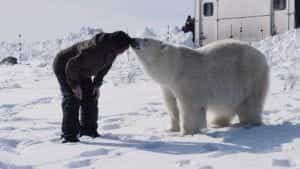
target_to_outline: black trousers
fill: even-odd
[[[62,125],[62,129],[63,137],[72,137],[76,136],[81,133],[91,133],[96,132],[98,127],[97,123],[98,117],[98,100],[97,96],[93,93],[92,79],[90,78],[83,79],[80,85],[82,92],[82,100],[80,100],[74,96],[72,90],[67,83],[64,77],[57,76],[62,94],[63,98],[62,101],[62,108],[63,114]]]

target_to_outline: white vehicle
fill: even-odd
[[[230,38],[243,40],[244,41],[255,41],[263,39],[268,36],[275,35],[295,28],[300,26],[300,0],[195,0],[195,44],[201,46],[217,40]]]

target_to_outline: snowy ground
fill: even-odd
[[[119,57],[113,69],[109,74],[104,85],[101,89],[99,125],[103,137],[95,139],[81,138],[81,142],[76,144],[63,144],[59,143],[61,114],[60,106],[61,98],[57,83],[51,69],[51,61],[55,52],[64,46],[82,38],[82,33],[74,38],[69,37],[56,42],[40,42],[31,46],[32,50],[26,52],[21,65],[13,66],[0,66],[0,169],[54,169],[67,168],[90,169],[94,168],[113,169],[249,169],[289,168],[294,169],[300,169],[300,82],[296,80],[299,76],[300,54],[300,46],[297,45],[295,32],[291,32],[253,45],[265,52],[272,68],[271,87],[263,117],[265,125],[254,128],[223,128],[219,129],[209,128],[206,134],[182,137],[179,133],[172,133],[166,132],[168,125],[168,115],[165,110],[160,92],[159,87],[144,74],[139,66],[133,53],[126,53]],[[2,52],[8,55],[13,54],[14,45],[2,43]],[[187,44],[183,36],[179,35],[171,42]],[[154,36],[148,28],[143,34]],[[291,90],[294,82],[298,82]],[[85,33],[83,37],[88,38]]]

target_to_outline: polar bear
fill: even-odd
[[[215,114],[213,123],[220,127],[229,125],[232,118],[237,114],[241,125],[258,125],[262,124],[262,115],[263,107],[268,87],[269,77],[269,68],[265,57],[261,52],[245,43],[235,40],[224,40],[212,43],[197,50],[179,46],[173,46],[158,40],[148,39],[134,38],[132,46],[147,73],[161,86],[166,106],[168,109],[171,121],[171,126],[170,131],[180,131],[182,135],[187,135],[194,134],[207,127],[206,112],[209,110]]]

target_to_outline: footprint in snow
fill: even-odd
[[[66,167],[71,168],[69,169],[77,168],[81,168],[86,167],[91,165],[92,161],[90,160],[82,160],[78,161],[74,161],[67,164]]]
[[[33,167],[31,166],[19,166],[12,164],[4,163],[0,161],[0,169],[33,169]]]
[[[35,131],[46,131],[55,130],[58,128],[56,127],[34,127],[30,128],[30,130]]]
[[[159,106],[163,104],[160,102],[150,102],[149,105],[155,106]]]
[[[202,167],[198,168],[200,169],[213,169],[213,167],[211,166],[204,166]]]
[[[21,141],[20,140],[10,139],[0,138],[0,148],[6,148],[4,147],[11,148],[16,148],[17,146]]]
[[[100,127],[104,130],[112,130],[121,128],[122,127],[118,124],[107,124],[109,125],[104,125]]]
[[[26,107],[29,106],[35,105],[38,104],[47,104],[52,102],[53,98],[49,97],[44,97],[46,98],[41,98],[33,101],[25,105]]]
[[[113,152],[112,151],[111,156],[119,157],[123,155],[123,153],[121,152]]]
[[[10,119],[10,121],[19,122],[31,122],[39,119],[28,118],[22,117],[12,117],[14,118]]]
[[[294,164],[291,160],[287,159],[273,159],[272,164],[273,167],[285,167],[283,168],[289,167],[293,167],[294,165]]]
[[[278,110],[267,110],[263,112],[266,116],[267,115],[277,113],[280,111]]]
[[[21,142],[17,145],[18,150],[22,150],[31,146],[42,143],[42,141],[30,140],[26,140]]]
[[[189,160],[181,160],[176,162],[176,166],[181,167],[185,167],[190,165],[191,163],[191,161]]]
[[[17,129],[14,127],[9,127],[11,126],[7,127],[0,128],[0,130],[5,131],[12,131]]]
[[[149,105],[146,106],[141,109],[142,112],[150,113],[154,113],[159,112],[159,108],[158,110],[157,106]]]
[[[0,87],[0,90],[9,89],[18,89],[23,87],[19,84],[13,84],[8,86],[2,87]]]
[[[109,119],[106,119],[102,122],[106,123],[119,122],[124,121],[124,119],[122,118],[113,118]]]
[[[53,125],[61,125],[61,123],[59,122],[47,122],[48,124]]]
[[[0,105],[0,116],[1,116],[0,118],[4,118],[5,119],[9,117],[11,117],[17,114],[18,114],[15,109],[17,105],[15,104],[3,104],[5,105]]]
[[[93,151],[90,151],[84,152],[80,154],[80,157],[92,157],[97,156],[106,155],[111,151],[107,149],[102,149],[104,148]]]
[[[8,110],[12,109],[17,105],[13,104],[3,104],[5,105],[1,105],[0,108],[0,109],[4,109],[7,110],[8,108]]]

